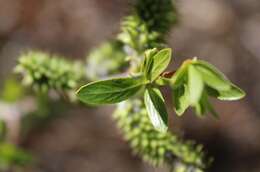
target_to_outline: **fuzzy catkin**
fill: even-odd
[[[75,88],[79,83],[82,79],[84,70],[82,64],[68,61],[55,55],[52,55],[38,51],[29,51],[29,52],[22,54],[18,61],[18,64],[15,69],[16,73],[23,75],[23,83],[32,87],[37,90],[43,91],[47,91],[50,89],[54,89],[62,91],[71,90]]]
[[[193,170],[191,172],[203,172],[203,169],[206,168],[205,154],[203,153],[201,145],[196,145],[191,141],[184,141],[179,138],[172,133],[168,132],[166,133],[162,133],[154,129],[149,119],[143,102],[139,99],[135,99],[120,103],[115,111],[114,116],[117,122],[118,126],[122,131],[124,137],[130,144],[134,152],[135,153],[141,156],[144,161],[146,161],[155,166],[159,166],[165,164],[169,165],[173,168],[173,172],[190,172],[189,170]]]
[[[118,36],[118,40],[122,41],[126,45],[138,52],[139,54],[142,53],[147,49],[156,47],[158,48],[163,46],[164,41],[166,34],[170,29],[172,25],[176,23],[177,19],[177,13],[173,4],[171,0],[136,0],[133,6],[133,13],[123,19],[121,26],[121,32]]]
[[[136,0],[135,4],[134,5],[134,11],[147,26],[149,31],[155,31],[164,34],[170,30],[171,26],[177,22],[177,12],[173,3],[172,0]]]
[[[125,46],[127,46],[136,51],[140,54],[144,52],[147,49],[154,47],[158,47],[160,46],[159,42],[162,42],[162,38],[160,33],[158,32],[153,31],[149,31],[146,23],[140,19],[140,16],[136,15],[133,15],[125,17],[121,24],[121,32],[118,36],[118,40],[122,42]]]

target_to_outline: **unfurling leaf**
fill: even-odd
[[[179,116],[183,114],[186,109],[190,106],[194,107],[197,115],[202,117],[204,113],[208,112],[212,113],[215,117],[219,117],[218,116],[208,99],[208,95],[222,100],[237,100],[243,98],[245,95],[244,91],[239,88],[233,84],[216,68],[212,65],[204,61],[195,59],[191,60],[186,60],[181,67],[177,70],[175,74],[170,80],[171,85],[173,92],[173,96],[175,107],[176,112]]]
[[[233,84],[231,84],[231,88],[227,90],[222,91],[218,91],[219,95],[216,97],[220,100],[228,100],[226,101],[238,100],[244,97],[245,96],[245,92]]]
[[[206,112],[210,112],[215,118],[218,118],[218,114],[217,113],[214,109],[210,102],[209,102],[207,93],[204,91],[202,94],[200,101],[194,106],[195,110],[197,115],[201,117],[202,115],[203,117]]]
[[[190,65],[188,68],[188,82],[189,96],[189,100],[192,105],[195,105],[200,99],[203,91],[203,87],[204,87],[202,78],[200,73],[192,66],[194,65]]]
[[[181,86],[184,86],[182,85],[186,82],[187,78],[187,67],[185,66],[183,66],[179,68],[171,79],[171,85],[173,88],[177,88]]]
[[[77,92],[77,95],[79,99],[83,102],[87,104],[112,104],[120,102],[125,100],[134,95],[142,88],[145,83],[143,77],[141,76],[135,76],[137,77],[118,78],[93,82],[81,87]]]
[[[194,65],[196,68],[200,73],[202,77],[204,82],[209,86],[217,90],[226,90],[230,88],[231,86],[231,82],[217,69],[212,65],[204,61],[198,60],[197,61]]]
[[[151,73],[154,62],[153,56],[157,53],[157,49],[155,48],[153,49],[148,50],[145,52],[145,56],[144,61],[142,66],[142,70],[140,71],[142,71],[144,75],[147,80],[151,80]]]
[[[168,66],[171,60],[171,56],[172,52],[170,48],[165,48],[167,49],[163,49],[157,53],[157,54],[153,56],[153,64],[151,72],[151,81],[154,81]]]
[[[186,85],[185,85],[183,86],[182,86],[178,88],[174,88],[173,91],[173,99],[175,107],[175,111],[179,117],[180,116],[181,116],[189,106],[190,104],[189,100],[189,96],[188,89]]]
[[[152,124],[155,128],[156,129],[162,132],[166,132],[168,127],[168,116],[164,100],[161,93],[160,93],[159,89],[153,88],[147,88],[145,91],[144,100],[147,111]]]
[[[197,60],[194,64],[194,65],[201,75],[205,84],[212,88],[218,94],[213,97],[215,97],[221,100],[237,100],[242,98],[245,96],[245,92],[233,84],[226,78],[224,74],[223,74],[216,68],[212,65],[206,62],[201,60]]]
[[[171,50],[170,48],[162,49],[162,50],[158,52],[159,51],[155,48],[153,49],[148,50],[145,52],[145,56],[143,64],[141,70],[143,73],[146,79],[151,82],[155,81],[165,69],[166,69],[170,62],[171,58]]]

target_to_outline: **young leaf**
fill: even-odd
[[[154,62],[153,58],[148,56],[147,55],[145,62],[146,60],[146,65],[144,67],[144,75],[147,80],[151,80],[151,73]]]
[[[165,48],[167,49],[164,49],[160,51],[155,55],[153,57],[153,66],[151,72],[151,81],[154,81],[168,66],[170,62],[171,58],[171,56],[172,52],[170,48]]]
[[[229,101],[242,99],[246,94],[245,92],[233,84],[231,84],[231,88],[227,90],[223,91],[219,91],[214,89],[210,87],[206,87],[206,90],[208,94],[209,95],[216,98],[220,100],[225,100]]]
[[[194,105],[195,111],[197,116],[202,117],[203,117],[206,111],[206,108],[202,102],[197,102],[199,103],[196,103],[195,107]]]
[[[141,76],[136,76],[138,77],[119,78],[94,82],[91,83],[81,87],[77,92],[77,95],[79,99],[83,102],[87,104],[111,104],[120,102],[127,99],[132,96],[136,94],[142,87],[145,83],[143,77]]]
[[[200,100],[203,90],[204,86],[203,81],[201,75],[196,68],[192,65],[191,64],[188,68],[188,82],[189,96],[190,102],[193,106],[194,105]]]
[[[156,80],[155,84],[159,85],[160,86],[171,85],[171,79],[163,77],[164,76],[161,76]]]
[[[209,101],[208,99],[207,101],[206,104],[207,102],[206,106],[208,111],[217,119],[219,118],[219,116],[217,112],[216,112],[214,108]]]
[[[175,111],[179,117],[180,116],[181,116],[189,106],[190,105],[189,98],[189,94],[188,89],[186,85],[182,86],[178,88],[173,88],[173,99],[175,107]]]
[[[198,104],[195,105],[196,114],[199,116],[203,116],[207,111],[211,113],[215,118],[218,118],[218,115],[211,104],[210,103],[208,99],[207,91],[206,93],[205,90],[202,94],[201,98]]]
[[[219,71],[219,70],[212,65],[206,62],[201,60],[197,60],[194,64],[194,65],[199,72],[200,72],[204,82],[209,86],[217,90],[226,90],[230,89],[231,85],[230,86],[231,82],[225,77],[226,76]]]
[[[157,48],[152,48],[154,49],[149,49],[145,51],[145,57],[149,58],[153,58],[153,56],[155,56],[158,52]]]
[[[187,68],[186,66],[182,66],[181,68],[180,66],[180,70],[179,68],[171,79],[171,86],[174,88],[176,88],[180,86],[186,81],[187,77]]]
[[[145,52],[145,55],[141,69],[141,73],[142,71],[144,75],[147,80],[151,80],[151,72],[153,65],[154,62],[153,57],[158,51],[156,48],[152,48],[154,49],[150,49]]]
[[[168,127],[168,116],[167,112],[162,95],[159,90],[160,89],[152,88],[148,88],[145,90],[144,99],[146,108],[151,122],[155,128],[156,129],[162,132],[166,132]]]
[[[219,95],[216,97],[221,100],[226,100],[230,101],[234,100],[238,100],[244,97],[245,96],[245,92],[233,84],[232,84],[230,89],[228,90],[222,91],[218,91]]]
[[[227,80],[223,78],[220,74],[213,70],[208,67],[200,65],[196,65],[196,69],[200,72],[204,82],[209,86],[217,90],[228,90],[230,87],[230,81]]]

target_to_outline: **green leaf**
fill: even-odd
[[[183,65],[185,66],[181,66],[176,72],[171,79],[171,86],[174,88],[176,88],[180,86],[185,82],[186,82],[187,78],[187,65]]]
[[[145,56],[142,63],[141,68],[141,72],[145,73],[145,72],[147,69],[148,58],[145,54]]]
[[[159,89],[155,88],[148,88],[145,90],[144,99],[146,108],[151,122],[155,128],[156,129],[161,132],[166,132],[168,127],[168,116],[167,111],[165,106],[165,102],[163,98],[161,93],[160,93]]]
[[[209,86],[217,90],[226,90],[230,89],[231,85],[230,86],[231,82],[224,76],[226,75],[223,74],[216,68],[212,65],[204,61],[198,60],[194,63],[194,65],[199,72],[200,72],[204,82]]]
[[[196,103],[195,107],[194,105],[195,111],[197,116],[202,117],[203,117],[206,111],[206,108],[202,102],[197,102],[199,103]]]
[[[202,117],[203,117],[207,110],[208,101],[207,94],[204,90],[203,92],[200,99],[198,103],[197,102],[195,106],[194,106],[197,116]]]
[[[165,48],[167,49],[163,49],[157,53],[157,54],[153,56],[153,64],[151,72],[151,81],[154,81],[168,66],[171,60],[171,56],[172,52],[170,48]]]
[[[150,49],[145,52],[145,55],[143,63],[141,69],[141,73],[142,71],[144,75],[147,80],[151,80],[151,73],[154,61],[153,56],[159,51],[155,48],[151,49]]]
[[[171,85],[171,79],[160,76],[156,81],[155,83],[160,86]]]
[[[118,78],[93,82],[81,87],[77,92],[77,95],[79,99],[83,102],[87,104],[112,104],[120,102],[125,100],[134,95],[143,87],[145,83],[143,77],[144,76],[135,76],[137,77]]]
[[[201,75],[196,68],[192,65],[191,64],[188,68],[188,82],[189,96],[190,102],[193,106],[194,105],[200,100],[203,90],[204,86],[203,81]]]
[[[246,95],[245,92],[233,84],[232,84],[230,89],[228,90],[222,91],[218,91],[219,95],[216,97],[221,100],[226,100],[230,101],[234,100],[238,100],[242,98]]]
[[[207,105],[207,109],[217,120],[219,117],[219,116],[217,112],[216,112],[214,108],[209,101],[208,99],[206,103],[207,103],[206,107]]]
[[[153,58],[158,52],[157,48],[152,48],[154,49],[149,49],[145,51],[145,57],[149,58]]]
[[[200,100],[199,103],[196,104],[195,107],[196,114],[201,117],[204,116],[204,115],[207,111],[211,113],[215,118],[218,118],[218,114],[217,113],[214,109],[210,102],[209,103],[207,92],[204,91]]]
[[[188,88],[185,84],[184,86],[182,86],[178,88],[173,88],[173,99],[175,107],[175,111],[179,117],[180,116],[181,116],[189,106],[190,104],[189,99],[189,95]]]
[[[219,96],[219,92],[213,88],[209,87],[210,86],[205,85],[205,90],[206,92],[209,96],[217,98]]]
[[[147,56],[145,57],[144,72],[143,70],[144,75],[147,80],[151,80],[151,73],[154,62],[154,61],[152,57]]]

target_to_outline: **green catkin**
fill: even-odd
[[[135,15],[125,17],[121,25],[121,29],[122,31],[118,36],[118,40],[122,42],[125,46],[127,46],[136,51],[140,54],[144,52],[145,50],[153,47],[157,47],[162,46],[157,42],[162,42],[161,37],[161,35],[157,32],[152,31],[152,32],[149,31],[147,25],[141,20],[139,16]]]
[[[142,101],[138,99],[134,100],[130,100],[119,104],[114,114],[118,126],[122,131],[124,137],[130,144],[134,152],[135,153],[141,156],[144,161],[146,161],[155,166],[166,164],[172,167],[172,172],[203,172],[203,169],[205,169],[207,163],[205,159],[205,155],[202,150],[202,145],[196,145],[191,141],[184,141],[179,138],[172,133],[168,132],[166,133],[162,133],[154,129],[149,119],[144,105]]]
[[[118,40],[122,41],[126,45],[140,54],[144,52],[147,49],[156,47],[158,48],[163,47],[164,39],[165,35],[170,29],[172,25],[176,23],[177,16],[176,11],[171,0],[136,0],[134,5],[133,14],[124,18],[121,25],[121,32],[118,36]]]
[[[171,26],[177,22],[177,13],[175,8],[173,5],[172,0],[137,0],[135,4],[134,5],[134,10],[137,15],[141,18],[141,20],[145,22],[147,26],[149,31],[155,31],[164,34],[168,32],[170,30]]]
[[[15,71],[23,76],[23,83],[34,88],[34,89],[42,91],[48,91],[49,89],[53,89],[63,91],[71,90],[77,87],[79,83],[82,79],[84,72],[84,67],[79,63],[73,63],[55,55],[51,55],[38,51],[29,51],[29,52],[22,54],[18,61],[18,65],[16,66]]]

